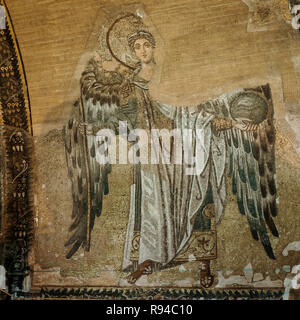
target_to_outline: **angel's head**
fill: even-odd
[[[154,62],[154,56],[155,40],[152,34],[151,33],[146,31],[140,30],[128,36],[128,43],[130,48],[135,55],[140,61],[140,62],[144,64],[148,64]]]

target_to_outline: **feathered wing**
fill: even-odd
[[[68,174],[72,184],[73,210],[72,214],[73,222],[69,230],[72,234],[64,246],[72,246],[66,257],[70,258],[81,246],[88,251],[90,246],[90,235],[94,225],[95,217],[101,215],[103,196],[109,194],[108,180],[108,176],[111,171],[111,164],[100,164],[96,159],[97,148],[99,143],[96,136],[86,131],[90,128],[98,129],[105,128],[112,128],[117,134],[117,121],[123,119],[134,112],[131,107],[126,106],[120,107],[120,98],[128,85],[124,83],[124,78],[119,72],[106,71],[100,69],[94,60],[91,60],[88,66],[82,75],[81,82],[81,99],[74,106],[73,117],[64,128],[65,138],[65,146],[68,169]],[[87,126],[81,126],[84,122]]]
[[[72,185],[73,208],[72,215],[73,222],[68,231],[75,231],[74,233],[65,244],[65,246],[73,245],[71,249],[68,253],[66,257],[69,258],[78,250],[81,245],[85,248],[87,248],[87,222],[88,200],[88,193],[87,172],[85,151],[83,147],[83,142],[84,136],[80,134],[78,119],[70,119],[67,125],[64,129],[65,137],[65,147],[68,170],[68,175]]]
[[[246,216],[249,224],[252,237],[256,240],[260,240],[267,254],[271,259],[275,259],[267,229],[277,238],[279,235],[273,219],[277,214],[275,173],[275,158],[274,153],[275,133],[271,115],[266,119],[259,124],[257,131],[243,131],[233,128],[225,132],[225,138],[227,146],[228,174],[232,179],[232,192],[236,195],[238,206],[240,213]]]

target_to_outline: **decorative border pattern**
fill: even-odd
[[[24,69],[17,40],[14,31],[9,13],[4,0],[0,0],[0,4],[5,8],[5,16],[6,28],[0,30],[0,124],[2,128],[1,145],[3,149],[4,167],[3,191],[5,191],[2,209],[2,237],[1,241],[2,261],[7,273],[7,281],[8,291],[14,295],[22,295],[24,279],[28,273],[28,253],[33,235],[33,208],[31,187],[32,169],[32,163],[31,159],[32,151],[32,126],[30,106],[28,90]]]
[[[42,299],[87,299],[110,300],[129,300],[127,299],[137,300],[213,300],[283,300],[284,290],[276,289],[267,289],[261,290],[253,289],[221,289],[211,290],[176,288],[155,288],[151,289],[139,288],[126,289],[120,288],[97,288],[93,289],[87,288],[42,288],[39,294]]]

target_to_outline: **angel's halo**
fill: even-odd
[[[135,69],[138,61],[133,55],[128,43],[128,36],[140,30],[146,30],[148,29],[142,20],[142,17],[133,13],[123,13],[118,16],[110,26],[107,31],[106,36],[106,43],[107,47],[110,52],[111,56],[123,65],[131,69]]]

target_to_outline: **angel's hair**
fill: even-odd
[[[140,31],[135,32],[132,34],[128,36],[128,43],[131,50],[134,51],[134,45],[136,41],[136,40],[140,39],[144,39],[148,40],[152,47],[153,48],[155,48],[156,44],[155,40],[153,36],[150,32],[142,30],[138,30]]]

